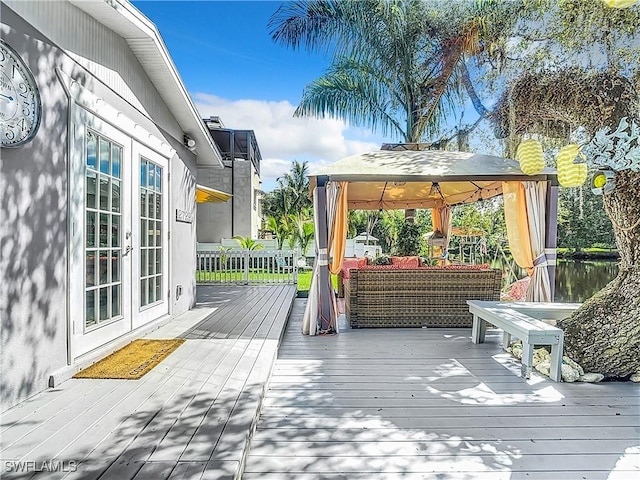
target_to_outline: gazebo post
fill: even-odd
[[[549,189],[547,189],[546,208],[545,247],[545,254],[548,264],[547,268],[549,277],[551,297],[549,301],[554,302],[555,290],[556,267],[557,249],[557,236],[558,214],[558,201],[559,187],[556,181],[549,180]]]
[[[318,243],[318,256],[317,260],[319,269],[319,297],[320,317],[317,319],[318,331],[327,331],[331,325],[332,315],[332,310],[331,295],[332,295],[328,263],[328,237],[327,214],[327,205],[326,184],[328,181],[328,176],[317,176],[317,205],[318,211],[317,215]]]

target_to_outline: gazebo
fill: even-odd
[[[518,161],[477,153],[433,150],[419,150],[419,145],[413,144],[416,150],[408,150],[406,145],[397,145],[378,151],[351,156],[316,170],[309,176],[314,203],[316,242],[316,255],[311,286],[303,324],[303,333],[312,335],[329,332],[337,332],[337,310],[329,273],[336,274],[340,271],[346,238],[348,209],[381,210],[427,208],[432,209],[434,228],[448,235],[451,228],[451,206],[476,202],[500,195],[504,195],[505,215],[511,252],[519,265],[525,267],[532,279],[527,295],[529,301],[553,301],[554,292],[557,234],[558,181],[555,169],[545,168],[536,175],[523,174]]]

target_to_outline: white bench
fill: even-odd
[[[565,318],[578,308],[581,304],[552,304],[521,302],[503,302],[468,300],[469,310],[473,317],[472,340],[475,344],[484,342],[488,322],[503,330],[503,349],[509,346],[512,336],[519,338],[522,342],[523,349],[522,362],[522,378],[529,378],[532,366],[533,356],[533,346],[538,345],[551,345],[551,359],[550,378],[557,382],[561,381],[561,372],[563,345],[563,331],[539,319],[557,320]]]

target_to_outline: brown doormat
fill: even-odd
[[[129,344],[76,374],[72,378],[111,379],[139,379],[157,365],[183,343],[186,339],[158,340],[148,340],[138,339]]]

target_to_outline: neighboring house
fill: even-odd
[[[1,76],[0,123],[3,148],[0,169],[1,210],[0,307],[2,331],[0,386],[2,410],[68,377],[78,369],[195,305],[195,194],[197,169],[202,166],[222,166],[222,158],[188,95],[156,27],[126,0],[72,0],[51,2],[2,1],[0,14],[2,43],[0,52]],[[19,145],[6,145],[22,136],[26,141]]]
[[[228,202],[199,204],[197,214],[197,235],[199,243],[219,243],[225,238],[231,238],[236,235],[257,239],[261,227],[260,198],[261,192],[260,169],[261,155],[253,130],[237,130],[225,128],[218,116],[203,119],[212,137],[222,154],[225,168],[221,172],[219,168],[198,167],[198,182],[233,195]]]

